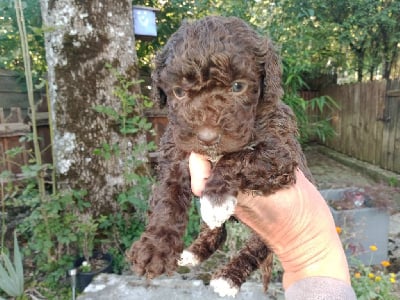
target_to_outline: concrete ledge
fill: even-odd
[[[332,205],[330,207],[336,226],[343,228],[345,234],[340,237],[345,246],[345,251],[350,265],[357,265],[359,261],[366,265],[378,265],[382,261],[388,259],[388,245],[389,223],[389,216],[387,212],[381,209],[374,207],[357,207],[350,209],[337,210]],[[345,196],[345,193],[355,189],[351,188],[346,188],[342,189],[328,189],[320,191],[325,200],[331,203],[342,200]],[[372,254],[368,247],[372,245],[377,246],[377,251]]]
[[[201,280],[185,280],[178,278],[170,278],[166,277],[161,279],[145,280],[133,275],[100,274],[93,281],[77,299],[80,300],[140,300],[197,300],[232,299],[228,297],[222,298],[215,294],[209,286],[205,286]],[[257,282],[247,282],[243,284],[239,294],[233,299],[237,300],[259,299],[274,300],[283,300],[284,297],[281,286],[271,283],[268,295],[263,292],[262,284]]]

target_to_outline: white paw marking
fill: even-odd
[[[210,281],[210,285],[213,289],[215,293],[216,293],[221,297],[229,296],[230,297],[235,297],[239,291],[239,287],[233,286],[226,280],[222,278],[218,278]]]
[[[204,196],[200,198],[201,209],[200,210],[203,221],[207,224],[210,229],[213,229],[219,227],[234,214],[234,211],[237,203],[237,199],[232,196],[226,196],[221,206],[213,205],[211,202],[209,197]]]
[[[199,264],[200,262],[200,261],[196,256],[196,255],[191,252],[187,250],[184,250],[181,255],[180,259],[178,261],[178,265],[181,266],[195,266]]]

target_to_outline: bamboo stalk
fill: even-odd
[[[33,139],[35,159],[37,164],[40,165],[42,164],[40,149],[38,139],[36,119],[36,110],[34,100],[32,76],[29,51],[26,31],[21,0],[14,0],[18,26],[21,40],[21,45],[23,56],[24,66],[27,88],[28,99],[31,110],[31,118],[33,134]]]
[[[36,109],[34,101],[34,97],[32,76],[28,43],[23,12],[21,0],[14,0],[18,27],[20,35],[22,52],[23,54],[24,68],[26,80],[28,97],[29,104],[31,111],[31,117],[33,138],[34,152],[35,160],[37,165],[41,167],[39,171],[37,172],[36,177],[39,191],[39,195],[42,202],[42,208],[47,200],[48,202],[48,195],[46,194],[45,185],[44,175],[45,171],[42,167],[41,151],[40,149],[38,135],[37,130]],[[43,207],[42,211],[42,216],[46,225],[46,232],[50,240],[52,236],[49,226],[48,219],[47,215]],[[49,250],[47,254],[49,262],[51,259],[51,254]]]
[[[48,120],[49,128],[51,153],[53,165],[53,168],[51,169],[52,185],[52,191],[53,195],[55,195],[57,191],[56,180],[56,173],[54,165],[55,163],[55,150],[53,146],[54,144],[54,132],[53,127],[54,129],[53,119],[51,111],[52,107],[50,101],[50,99],[48,89],[48,82],[46,79],[46,96],[48,111]]]

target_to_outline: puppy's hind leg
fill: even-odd
[[[194,266],[207,259],[225,242],[227,234],[224,223],[221,227],[211,229],[204,223],[202,223],[200,233],[196,240],[186,249],[183,252],[179,261],[178,260],[178,265],[185,266]]]
[[[241,286],[252,272],[261,266],[265,268],[263,271],[264,283],[265,292],[267,290],[270,277],[273,253],[257,235],[253,234],[250,238],[245,247],[226,265],[213,274],[210,284],[214,290],[220,297],[229,296],[233,297],[238,293]]]

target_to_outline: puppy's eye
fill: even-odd
[[[180,87],[174,87],[173,90],[172,90],[176,98],[180,99],[186,96],[186,91]]]
[[[240,81],[236,81],[232,83],[231,87],[231,91],[235,93],[240,93],[246,90],[247,86],[247,83]]]

